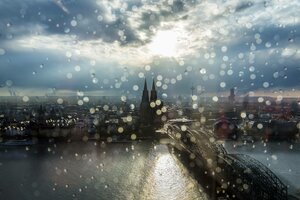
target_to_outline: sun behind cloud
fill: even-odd
[[[170,30],[166,30],[164,31],[158,31],[152,40],[148,47],[150,53],[156,56],[169,57],[175,57],[178,55],[178,51],[179,43],[178,33]]]

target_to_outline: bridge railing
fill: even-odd
[[[228,155],[223,155],[219,156],[222,161],[223,161],[220,165],[223,171],[222,177],[223,176],[226,180],[226,181],[230,183],[231,191],[235,194],[236,194],[238,199],[251,199],[256,200],[257,198],[256,194],[255,196],[254,193],[256,184],[253,184],[253,179],[249,174],[245,173],[245,169],[246,169],[245,165],[242,164],[244,163],[237,162],[234,158],[227,154]],[[236,180],[240,179],[240,181]]]
[[[256,183],[260,182],[262,187],[265,188],[266,192],[270,197],[271,195],[273,199],[287,199],[288,194],[287,193],[287,186],[268,168],[257,160],[253,158],[250,156],[243,154],[233,154],[235,155],[231,155],[241,162],[246,163],[249,168],[251,169],[252,173],[256,178]]]
[[[180,126],[170,125],[171,130],[173,137],[176,133],[180,133],[183,138],[176,138],[185,144],[190,152],[195,152],[195,154],[200,156],[202,159],[213,158],[214,162],[218,160],[222,160],[223,174],[219,178],[223,181],[223,177],[227,179],[232,183],[234,183],[233,178],[239,178],[249,187],[249,191],[240,186],[231,188],[240,197],[244,199],[267,199],[282,200],[287,199],[287,188],[275,174],[267,167],[255,159],[247,155],[239,154],[228,154],[223,146],[215,142],[215,138],[212,132],[203,129],[195,130],[188,127],[183,131]],[[189,141],[193,136],[195,141]],[[181,140],[185,137],[185,141]]]

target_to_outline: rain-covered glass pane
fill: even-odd
[[[227,199],[276,200],[300,199],[300,17],[300,0],[80,0],[0,0],[0,200],[92,200],[96,199],[107,200],[223,200]]]

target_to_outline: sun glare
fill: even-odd
[[[148,47],[151,54],[164,57],[175,57],[177,53],[178,43],[178,35],[176,32],[170,31],[159,31],[154,37],[152,41],[149,45]]]

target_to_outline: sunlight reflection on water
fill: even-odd
[[[55,147],[41,146],[35,146],[28,150],[24,148],[18,148],[0,149],[0,175],[4,181],[0,181],[0,199],[31,199],[35,198],[42,199],[106,199],[178,199],[182,200],[197,199],[208,199],[201,190],[196,182],[188,173],[184,166],[169,151],[167,145],[160,145],[156,146],[147,142],[133,144],[129,143],[119,144],[109,144],[105,146],[94,145],[93,143],[82,143],[60,144]]]

